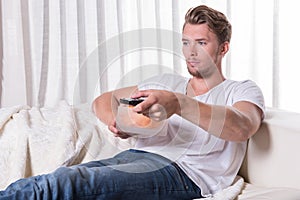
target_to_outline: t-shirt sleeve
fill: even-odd
[[[259,107],[262,111],[264,117],[265,109],[265,105],[264,98],[263,94],[261,90],[257,85],[256,83],[250,80],[246,80],[246,81],[239,82],[235,88],[234,96],[233,100],[233,104],[240,101],[245,101],[250,102],[254,104]]]

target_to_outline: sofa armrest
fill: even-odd
[[[272,109],[267,109],[266,116],[259,130],[253,137],[249,139],[247,152],[239,174],[244,177],[246,181],[255,185],[270,187],[287,187],[300,189],[300,161],[299,157],[300,151],[300,114],[296,113]]]

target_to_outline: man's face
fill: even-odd
[[[207,24],[200,24],[194,25],[190,24],[186,24],[183,30],[183,35],[182,40],[183,48],[182,46],[183,53],[186,59],[187,67],[190,74],[197,77],[202,78],[210,77],[213,73],[218,72],[218,68],[220,71],[222,55],[220,50],[220,46],[216,35],[212,32],[210,30]]]

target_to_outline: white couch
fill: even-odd
[[[108,127],[95,118],[94,114],[90,112],[90,105],[84,105],[73,110],[73,107],[63,102],[54,108],[30,108],[26,106],[20,106],[0,109],[0,182],[0,190],[3,189],[10,183],[21,178],[50,172],[63,164],[68,165],[91,161],[109,157],[117,152],[131,147],[130,140],[122,140],[113,136],[106,128]],[[275,200],[300,200],[300,161],[298,157],[300,153],[300,114],[271,109],[267,109],[266,116],[262,125],[258,132],[249,141],[248,149],[246,157],[239,174],[247,183],[239,182],[238,186],[245,186],[240,192],[240,188],[234,192],[234,197],[239,193],[236,200],[262,200],[266,199]],[[219,198],[212,198],[223,200],[232,198],[226,198],[220,193]],[[77,122],[76,126],[73,124]]]
[[[253,199],[258,200],[268,199],[273,200],[300,200],[300,119],[300,114],[296,113],[273,109],[267,109],[266,116],[258,132],[249,140],[247,153],[239,174],[245,179],[246,183],[241,193],[237,198],[237,200]]]

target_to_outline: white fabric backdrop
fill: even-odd
[[[126,85],[135,84],[140,80],[152,75],[170,71],[186,75],[185,67],[181,53],[180,34],[185,12],[191,7],[202,4],[206,4],[224,12],[230,20],[233,26],[233,36],[231,44],[231,49],[224,62],[224,71],[227,77],[239,80],[249,78],[257,82],[265,94],[267,106],[300,112],[300,94],[293,90],[298,83],[299,64],[295,62],[300,41],[296,39],[300,33],[299,26],[295,24],[299,14],[295,1],[290,0],[240,1],[225,0],[221,1],[209,1],[191,0],[187,1],[173,0],[75,0],[0,0],[0,59],[0,107],[22,104],[41,106],[53,106],[60,100],[65,99],[71,104],[91,102],[93,98],[102,92]]]

